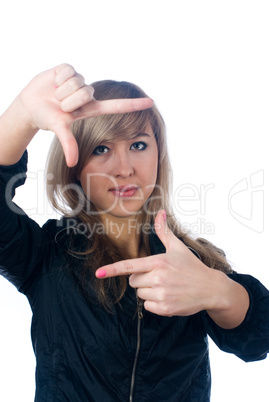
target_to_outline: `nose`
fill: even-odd
[[[134,168],[129,154],[126,152],[121,151],[116,153],[114,159],[114,175],[115,177],[119,177],[126,178],[132,176],[134,173]]]

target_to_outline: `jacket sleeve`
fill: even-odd
[[[24,288],[29,285],[29,281],[33,280],[40,262],[45,252],[45,232],[40,228],[38,224],[29,218],[12,200],[16,188],[24,183],[26,178],[27,162],[27,152],[26,150],[20,161],[11,166],[0,166],[0,274],[16,286],[18,290],[23,292]]]
[[[233,273],[228,275],[230,278],[244,286],[248,292],[250,299],[250,306],[244,321],[236,328],[229,330],[220,328],[209,316],[206,312],[203,312],[203,318],[205,329],[208,334],[221,350],[229,353],[233,353],[241,359],[247,362],[265,359],[269,350],[269,291],[256,279],[251,276]]]

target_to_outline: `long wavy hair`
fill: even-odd
[[[168,226],[187,246],[194,250],[208,267],[222,271],[226,273],[233,272],[223,252],[205,239],[195,239],[183,229],[174,214],[170,199],[171,192],[172,174],[167,148],[166,133],[164,121],[155,104],[151,109],[124,114],[104,115],[76,121],[72,126],[72,131],[77,141],[79,150],[79,160],[76,166],[71,168],[66,165],[65,158],[60,144],[56,136],[53,140],[48,157],[47,166],[47,192],[49,200],[55,210],[67,217],[75,217],[79,225],[84,224],[84,228],[89,228],[89,235],[83,230],[84,239],[83,246],[79,246],[79,250],[69,243],[68,252],[74,257],[83,258],[83,273],[81,281],[82,288],[86,294],[90,281],[98,296],[99,301],[108,308],[112,303],[119,302],[126,290],[127,284],[126,277],[110,278],[101,281],[96,279],[94,273],[100,266],[121,260],[129,257],[126,253],[119,249],[107,235],[90,229],[101,225],[101,219],[91,202],[84,194],[78,179],[83,168],[90,158],[95,148],[105,140],[113,141],[133,138],[140,132],[145,131],[146,127],[150,124],[156,139],[158,150],[158,167],[156,184],[151,195],[142,209],[141,214],[142,225],[140,230],[141,236],[141,245],[150,256],[149,231],[142,228],[152,226],[157,212],[161,209],[166,209]],[[128,82],[106,80],[93,83],[95,100],[148,97],[144,91],[137,86]]]

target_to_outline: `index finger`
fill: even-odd
[[[133,112],[141,110],[147,109],[153,106],[154,102],[151,98],[137,98],[115,99],[98,101],[93,98],[90,102],[86,104],[79,110],[80,118],[91,117],[107,114],[121,114]]]
[[[141,258],[134,259],[130,259],[117,262],[112,264],[106,265],[100,268],[96,272],[96,278],[106,278],[125,275],[130,275],[138,273],[143,273],[150,272],[153,268],[153,262],[152,260],[154,256],[149,256]]]

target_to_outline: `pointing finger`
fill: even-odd
[[[95,101],[93,107],[92,112],[93,110],[94,115],[105,114],[116,114],[127,113],[145,109],[149,108],[153,106],[153,100],[149,98],[134,98],[130,99],[118,99],[99,101]]]
[[[96,278],[106,278],[125,275],[130,275],[138,273],[144,273],[149,272],[153,269],[154,265],[154,256],[147,257],[134,259],[125,260],[108,265],[102,267],[96,271]]]
[[[153,100],[149,98],[134,98],[130,99],[118,99],[98,101],[93,98],[89,103],[82,107],[78,110],[72,109],[74,110],[73,115],[76,119],[81,118],[91,117],[108,114],[120,114],[134,112],[140,110],[148,109],[153,106]]]

